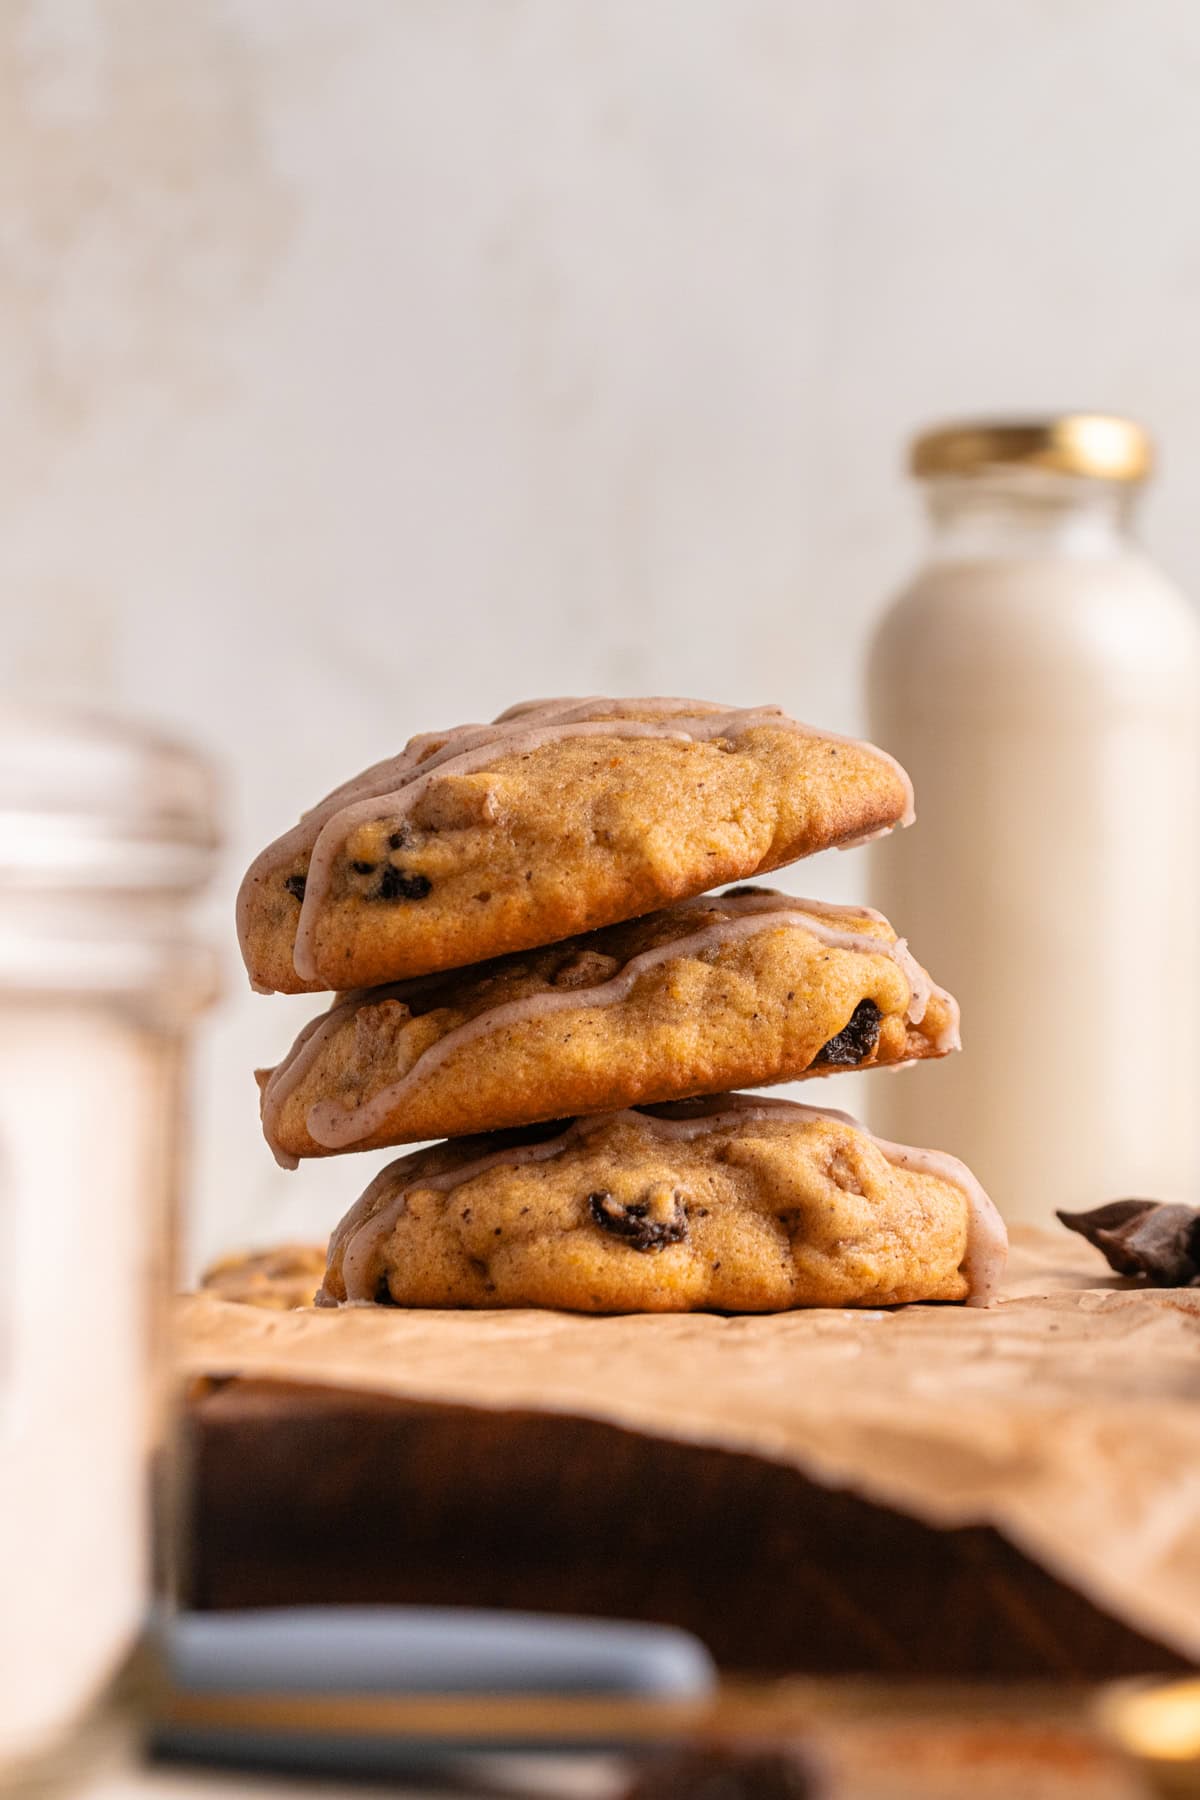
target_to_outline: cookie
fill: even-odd
[[[288,1244],[262,1251],[233,1253],[221,1258],[206,1270],[201,1281],[202,1288],[220,1298],[271,1310],[290,1310],[311,1305],[323,1273],[326,1259],[324,1250],[312,1245]]]
[[[763,888],[678,903],[671,909],[551,946],[446,975],[349,995],[306,1029],[283,1063],[261,1078],[264,1134],[285,1167],[304,1157],[475,1133],[858,1067],[892,1065],[957,1049],[957,1006],[931,981],[879,913],[795,899]]]
[[[238,901],[239,938],[252,985],[262,992],[359,988],[454,968],[628,919],[829,847],[863,840],[912,819],[911,784],[897,763],[869,745],[816,732],[773,707],[739,710],[683,699],[590,700],[530,702],[488,724],[414,738],[399,756],[375,766],[334,792],[257,858],[243,880]]]
[[[808,1306],[879,1306],[929,1300],[987,1302],[1004,1264],[1004,1226],[977,1181],[954,1158],[877,1141],[846,1115],[753,1096],[723,1095],[659,1109],[610,1113],[536,1131],[440,1144],[399,1159],[379,1175],[333,1234],[319,1306],[352,1301],[448,1308],[545,1307],[598,1313],[691,1311],[768,1312]]]

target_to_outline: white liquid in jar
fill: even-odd
[[[72,1791],[131,1736],[149,1690],[138,1663],[129,1666],[150,1601],[150,1485],[172,1471],[163,1432],[172,1377],[167,1338],[184,1061],[190,1023],[214,991],[212,958],[190,929],[186,912],[209,872],[215,840],[214,794],[208,767],[185,748],[122,720],[6,701],[0,715],[0,1272],[0,1794]]]
[[[1200,632],[1190,606],[1134,547],[1117,538],[1113,552],[1058,552],[932,563],[897,601],[877,635],[870,671],[870,735],[903,761],[915,783],[917,824],[872,849],[872,900],[908,938],[916,954],[961,1001],[963,1052],[945,1063],[872,1082],[870,1123],[886,1136],[944,1147],[968,1162],[1007,1218],[1051,1225],[1055,1208],[1080,1209],[1130,1194],[1200,1204],[1198,1173],[1200,874]]]
[[[44,1753],[80,1719],[116,1671],[141,1626],[147,1600],[148,1481],[154,1412],[147,1367],[153,1325],[151,1298],[165,1286],[160,1229],[146,1200],[164,1193],[173,1066],[159,1039],[113,1012],[68,1001],[0,1005],[0,1247],[5,1283],[0,1351],[0,1768]]]

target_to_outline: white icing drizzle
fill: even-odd
[[[388,1185],[388,1177],[397,1165],[386,1167],[335,1231],[330,1246],[330,1255],[337,1244],[345,1244],[342,1261],[343,1282],[349,1302],[375,1299],[368,1272],[377,1247],[392,1230],[409,1192],[416,1190],[448,1192],[496,1166],[518,1167],[552,1158],[585,1134],[578,1127],[619,1115],[601,1115],[577,1123],[564,1134],[540,1143],[501,1150],[437,1175],[421,1178],[403,1189],[373,1217],[368,1216],[374,1197]]]
[[[303,981],[316,981],[315,935],[333,864],[351,832],[358,826],[385,817],[398,820],[409,813],[429,787],[432,776],[471,774],[502,758],[524,755],[548,743],[578,737],[658,738],[697,742],[742,735],[758,726],[773,726],[836,742],[853,743],[895,770],[905,792],[905,809],[899,824],[908,825],[913,817],[912,783],[895,759],[873,746],[808,727],[772,705],[742,710],[668,697],[622,700],[594,697],[521,703],[490,725],[471,725],[414,739],[397,757],[382,761],[332,792],[251,864],[238,895],[238,932],[245,952],[254,893],[286,861],[312,844],[293,952],[294,968]],[[648,712],[657,716],[639,719],[630,715]]]
[[[893,1167],[939,1179],[961,1190],[967,1202],[967,1246],[960,1268],[969,1286],[967,1305],[986,1307],[996,1298],[1006,1262],[1008,1243],[1005,1226],[985,1190],[965,1164],[947,1153],[904,1146],[876,1138],[846,1112],[764,1097],[735,1094],[677,1104],[700,1109],[678,1117],[635,1109],[577,1119],[559,1136],[533,1144],[506,1148],[439,1174],[404,1180],[401,1172],[427,1154],[422,1151],[391,1164],[380,1173],[333,1233],[329,1258],[341,1250],[343,1282],[348,1303],[374,1300],[371,1272],[378,1250],[392,1232],[411,1191],[451,1192],[495,1166],[519,1167],[551,1159],[614,1123],[629,1122],[647,1126],[653,1135],[671,1141],[689,1141],[706,1134],[757,1122],[832,1121],[854,1130],[876,1146]],[[401,1175],[397,1190],[373,1215],[371,1209],[379,1196]],[[333,1304],[323,1289],[317,1303]]]
[[[909,985],[908,1020],[919,1026],[935,990],[947,1006],[947,1023],[932,1040],[940,1054],[957,1047],[957,1008],[913,958],[904,940],[848,931],[825,923],[828,918],[848,915],[887,924],[881,915],[864,908],[843,908],[769,892],[703,898],[678,905],[676,914],[733,913],[692,932],[633,955],[611,979],[588,988],[545,990],[487,1009],[449,1031],[425,1049],[403,1076],[356,1106],[348,1107],[336,1098],[317,1101],[308,1111],[306,1124],[310,1137],[324,1148],[337,1150],[365,1140],[381,1127],[389,1114],[445,1061],[472,1042],[517,1023],[527,1023],[559,1012],[612,1006],[626,999],[637,981],[653,967],[782,928],[796,928],[833,947],[860,954],[888,956],[897,965]],[[279,1123],[284,1106],[333,1035],[358,1005],[389,997],[405,999],[418,985],[402,983],[367,994],[353,994],[307,1026],[267,1082],[262,1101],[263,1132],[281,1166],[294,1168],[298,1161],[279,1142]]]
[[[966,1195],[969,1209],[967,1250],[960,1268],[969,1284],[968,1304],[987,1307],[996,1296],[1007,1261],[1008,1241],[1006,1228],[993,1202],[967,1165],[947,1152],[901,1145],[876,1137],[872,1140],[894,1166],[916,1173],[934,1176],[959,1187]]]

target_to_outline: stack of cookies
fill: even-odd
[[[864,841],[912,820],[912,789],[901,767],[875,747],[812,730],[772,706],[747,710],[659,698],[543,701],[515,707],[492,723],[425,735],[333,792],[257,858],[243,881],[237,910],[243,957],[258,992],[335,992],[276,1068],[259,1074],[264,1133],[279,1162],[441,1139],[385,1167],[334,1231],[319,1302],[440,1307],[550,1306],[592,1312],[777,1309],[987,1299],[1004,1264],[1004,1228],[970,1171],[950,1156],[881,1142],[844,1114],[731,1091],[855,1068],[898,1066],[957,1049],[957,1009],[878,912],[800,900],[745,882],[814,852]]]

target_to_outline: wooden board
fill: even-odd
[[[473,1410],[273,1381],[233,1379],[193,1383],[185,1426],[193,1493],[184,1575],[185,1597],[199,1608],[325,1603],[411,1603],[496,1606],[669,1622],[697,1632],[726,1669],[771,1673],[1095,1679],[1182,1668],[1179,1657],[1116,1620],[1058,1581],[990,1528],[937,1529],[758,1457],[642,1435],[593,1420],[535,1412]]]

